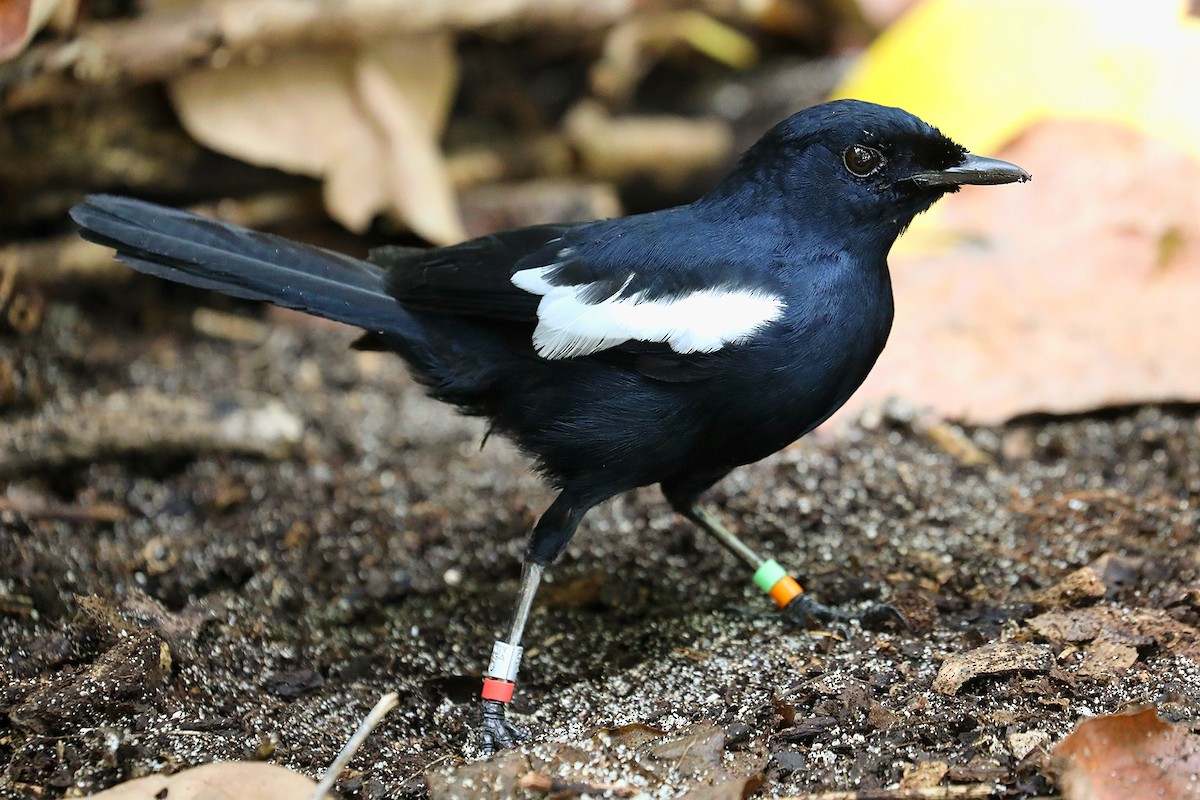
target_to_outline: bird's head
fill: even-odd
[[[1029,174],[1012,163],[974,155],[924,121],[900,109],[853,100],[839,100],[805,109],[775,126],[744,154],[737,168],[709,197],[777,213],[782,208],[803,230],[829,232],[840,237],[848,236],[848,228],[886,248],[913,219],[944,195],[968,184],[999,184],[1030,180]]]

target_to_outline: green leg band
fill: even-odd
[[[769,559],[762,564],[755,572],[753,578],[755,584],[765,593],[770,593],[771,589],[782,579],[787,576],[787,573],[781,565],[773,559]]]

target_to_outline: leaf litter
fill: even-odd
[[[1046,793],[1053,777],[1041,755],[1083,718],[1151,702],[1170,721],[1200,717],[1194,636],[1200,617],[1197,564],[1200,428],[1194,410],[1145,408],[1107,415],[961,430],[988,459],[963,463],[894,406],[867,415],[836,438],[812,439],[729,477],[711,496],[734,525],[827,601],[860,605],[901,597],[923,614],[922,627],[907,631],[838,630],[809,633],[787,630],[722,551],[672,515],[654,490],[637,491],[597,510],[551,575],[544,603],[535,608],[514,717],[532,732],[531,742],[492,760],[472,760],[468,747],[485,650],[507,615],[528,527],[549,497],[513,450],[497,440],[478,450],[483,428],[423,398],[394,360],[345,353],[352,333],[277,323],[264,341],[239,343],[192,334],[190,310],[167,313],[165,327],[143,331],[108,303],[101,307],[54,304],[41,330],[14,341],[20,356],[43,363],[48,402],[8,414],[9,420],[59,413],[56,398],[145,389],[214,401],[240,393],[280,397],[304,426],[296,448],[274,459],[210,451],[108,459],[24,475],[9,482],[0,526],[0,790],[20,796],[93,792],[135,777],[213,761],[268,760],[304,775],[319,776],[380,693],[398,691],[399,707],[366,742],[335,788],[349,798],[449,796],[467,781],[583,793],[586,786],[636,789],[653,797],[735,797],[761,782],[766,797],[829,791],[892,791],[917,764],[941,761],[949,766],[936,789],[1018,795]],[[997,643],[1039,653],[1031,668],[981,670],[949,695],[933,690],[944,663]],[[1133,649],[1099,656],[1120,666],[1101,678],[1084,667],[1102,632],[1113,645]],[[1053,591],[1090,567],[1106,591]],[[80,514],[93,506],[125,513]]]

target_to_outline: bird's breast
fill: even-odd
[[[730,459],[738,464],[758,460],[793,442],[831,416],[864,381],[884,347],[892,323],[893,309],[890,284],[885,268],[873,274],[835,274],[791,293],[784,316],[746,345],[732,362],[723,388],[714,393],[717,409],[712,436],[723,440]]]

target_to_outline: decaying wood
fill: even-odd
[[[642,4],[629,0],[489,0],[485,2],[457,3],[440,0],[218,0],[175,14],[154,14],[130,20],[95,23],[84,28],[74,40],[36,46],[0,70],[0,96],[7,111],[70,101],[80,90],[93,91],[166,80],[196,66],[213,66],[265,57],[270,51],[294,46],[346,44],[373,38],[420,35],[435,31],[536,29],[550,25],[559,30],[591,30],[613,24]]]
[[[0,477],[16,477],[77,464],[138,456],[188,455],[219,452],[244,454],[273,459],[287,455],[299,442],[304,428],[301,420],[274,399],[238,405],[225,401],[164,395],[151,389],[69,401],[61,406],[45,408],[32,417],[12,420],[0,429]]]

